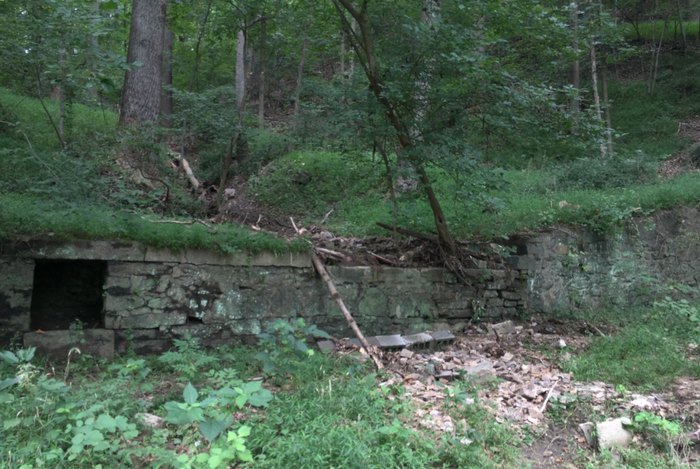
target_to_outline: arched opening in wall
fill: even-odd
[[[69,329],[73,327],[90,329],[103,327],[103,290],[106,268],[106,263],[102,261],[86,260],[36,260],[34,274],[31,308],[31,330],[54,330]]]

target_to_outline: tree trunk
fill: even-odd
[[[581,77],[580,68],[580,61],[578,57],[579,42],[578,35],[579,14],[578,3],[576,2],[572,2],[573,10],[571,14],[573,34],[573,40],[572,44],[576,57],[572,65],[571,76],[573,91],[573,95],[571,101],[571,111],[573,118],[573,134],[577,133],[580,115],[580,81]]]
[[[650,70],[649,85],[649,93],[653,94],[655,90],[655,86],[657,75],[660,56],[663,44],[664,32],[665,34],[667,18],[662,29],[659,39],[658,46],[652,49],[652,62]]]
[[[345,79],[346,75],[346,58],[347,50],[345,32],[341,27],[340,36],[340,52],[339,56],[340,62],[340,77]]]
[[[170,29],[165,27],[163,31],[163,50],[161,76],[161,90],[160,115],[165,117],[173,113],[173,94],[171,89],[173,81],[173,47],[174,35]]]
[[[132,66],[126,71],[122,95],[119,122],[120,126],[136,123],[153,121],[158,117],[160,109],[161,86],[161,74],[165,20],[165,0],[132,0],[132,11],[127,60],[130,65],[139,62],[139,66]]]
[[[246,32],[240,29],[237,35],[236,54],[235,77],[236,110],[237,110],[239,121],[242,117],[242,114],[245,107],[246,72],[245,61],[246,37]]]
[[[599,123],[604,124],[601,107],[600,97],[598,87],[598,80],[596,56],[595,48],[595,44],[591,44],[590,52],[591,60],[591,64],[592,86],[596,116]],[[600,148],[601,157],[605,157],[607,152],[606,144],[601,141]]]
[[[293,118],[295,125],[299,114],[300,108],[300,102],[302,86],[303,75],[307,51],[308,39],[306,35],[304,35],[299,63],[297,72],[295,93],[294,97]]]
[[[260,67],[258,87],[258,126],[263,129],[265,125],[265,109],[266,87],[266,54],[267,28],[266,21],[262,19],[261,29],[260,50],[259,55]]]
[[[368,2],[364,1],[359,11],[350,0],[332,0],[338,11],[355,53],[365,72],[371,91],[384,111],[388,121],[394,129],[396,137],[402,150],[410,155],[415,145],[406,122],[399,114],[396,108],[383,91],[384,87],[373,50],[373,38],[366,9]],[[440,204],[432,188],[431,182],[421,161],[413,157],[411,163],[416,172],[433,214],[438,237],[438,243],[446,263],[455,273],[459,274],[456,244],[449,230],[448,225]],[[346,13],[350,15],[356,22],[358,31],[353,34],[354,23],[348,20]]]
[[[602,79],[603,103],[605,115],[606,129],[607,153],[609,156],[613,156],[613,138],[612,131],[611,110],[608,91],[608,72],[607,61],[603,60],[601,73]]]
[[[682,41],[682,48],[684,54],[687,49],[687,40],[685,28],[683,15],[680,0],[677,0],[676,3],[678,18],[681,35]]]
[[[192,91],[198,88],[198,71],[201,58],[200,49],[212,7],[213,0],[208,0],[207,7],[202,22],[199,29],[194,52],[195,53],[193,69],[189,87],[189,91]]]

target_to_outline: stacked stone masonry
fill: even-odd
[[[330,333],[345,337],[351,333],[305,254],[247,256],[242,254],[225,256],[205,251],[168,252],[135,244],[102,241],[65,243],[37,241],[29,243],[0,242],[0,346],[23,341],[26,345],[49,341],[55,353],[62,353],[73,344],[106,356],[132,347],[138,352],[157,352],[168,348],[174,339],[190,334],[213,346],[239,340],[251,340],[277,318],[301,317]],[[477,270],[470,272],[471,282],[458,282],[453,274],[441,268],[398,268],[374,266],[328,266],[338,290],[362,329],[369,335],[408,334],[429,330],[450,330],[458,333],[469,321],[499,321],[527,313],[579,309],[591,309],[614,304],[627,305],[646,302],[666,284],[674,282],[696,287],[700,281],[700,222],[697,209],[690,208],[665,212],[629,223],[621,232],[606,236],[563,228],[509,240],[518,253],[507,259],[509,267],[502,270]],[[80,326],[61,331],[43,331],[32,322],[32,297],[35,266],[52,259],[68,262],[72,260],[94,260],[104,262],[100,329],[80,330]]]
[[[56,243],[38,242],[28,246],[5,245],[0,253],[0,335],[5,343],[21,335],[25,343],[37,344],[44,337],[53,344],[64,343],[64,347],[54,351],[58,354],[78,342],[88,347],[88,337],[100,337],[98,354],[104,354],[110,342],[103,334],[113,334],[114,351],[121,352],[132,346],[137,352],[156,352],[169,348],[173,340],[189,334],[200,338],[205,345],[217,345],[239,340],[250,340],[278,318],[302,317],[330,333],[343,336],[352,334],[306,255],[264,256],[224,256],[203,252],[169,253],[165,251],[150,251],[144,246],[105,242]],[[516,271],[496,270],[471,271],[472,284],[459,283],[452,273],[440,268],[401,268],[374,266],[328,266],[341,295],[362,329],[373,335],[444,329],[460,330],[471,320],[498,320],[518,314],[525,306],[525,282]],[[106,266],[103,288],[102,332],[96,336],[94,332],[81,331],[80,326],[64,331],[30,331],[32,304],[32,279],[36,263],[47,259],[67,261],[91,259],[103,261]]]

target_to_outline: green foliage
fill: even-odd
[[[183,379],[190,380],[200,373],[202,369],[216,362],[217,358],[206,351],[202,349],[198,339],[187,334],[183,339],[175,339],[173,342],[175,349],[164,353],[158,358],[159,362],[165,364],[173,371],[182,376]]]
[[[650,388],[659,389],[669,384],[677,376],[685,374],[698,374],[700,368],[685,359],[677,342],[645,326],[625,328],[619,335],[596,338],[587,351],[566,363],[566,368],[580,380],[600,380],[637,388]],[[653,350],[653,354],[648,352]]]
[[[652,162],[640,155],[636,158],[627,158],[616,155],[608,158],[581,158],[555,168],[556,186],[572,189],[597,189],[620,188],[649,183],[656,181],[656,163]]]
[[[497,424],[484,413],[476,412],[474,404],[464,407],[464,413],[453,415],[455,421],[464,419],[464,427],[458,429],[456,437],[441,438],[431,432],[424,432],[411,423],[413,409],[399,385],[391,389],[377,388],[377,377],[370,375],[353,360],[341,360],[336,357],[317,354],[301,363],[290,378],[293,393],[279,394],[264,416],[254,422],[248,444],[255,457],[257,467],[269,468],[286,467],[347,467],[351,468],[380,467],[406,467],[417,468],[440,467],[495,468],[517,464],[513,452],[514,436],[505,426]],[[458,441],[468,436],[473,441],[468,444]]]
[[[266,407],[272,398],[272,394],[267,390],[263,388],[261,381],[252,381],[244,383],[239,380],[229,382],[226,387],[215,390],[205,399],[198,401],[199,394],[192,384],[188,382],[183,391],[183,402],[170,401],[164,404],[164,408],[167,412],[165,419],[168,423],[181,426],[196,423],[202,436],[210,443],[216,440],[220,434],[230,426],[233,422],[231,415],[232,408],[241,409],[247,404],[256,407]]]
[[[672,450],[675,443],[682,432],[682,428],[680,424],[649,412],[639,412],[634,416],[632,429],[636,432],[643,434],[657,448],[666,451]]]
[[[329,335],[314,325],[307,325],[302,317],[292,321],[279,319],[272,323],[264,333],[258,334],[258,338],[262,351],[256,354],[256,359],[260,361],[264,372],[270,374],[277,371],[287,373],[293,371],[299,364],[301,360],[314,354],[313,350],[307,344],[307,337],[330,339]]]
[[[381,185],[381,176],[377,170],[381,163],[361,154],[344,154],[324,152],[296,152],[288,155],[268,165],[259,176],[251,180],[251,187],[259,200],[289,213],[304,214],[310,217],[321,217],[333,207],[342,214],[352,206],[346,202],[356,204],[358,199],[362,199],[368,194],[378,195],[377,187]]]
[[[700,306],[691,302],[685,298],[675,299],[669,296],[665,296],[664,298],[658,301],[654,302],[653,306],[659,316],[672,319],[666,323],[666,329],[672,329],[674,333],[687,336],[692,338],[694,336],[700,338]]]
[[[189,248],[202,248],[225,253],[246,252],[252,254],[263,252],[281,253],[286,252],[305,252],[309,246],[300,241],[288,242],[269,234],[255,231],[228,224],[223,224],[211,229],[195,222],[190,225],[158,223],[160,219],[157,215],[144,216],[125,210],[115,210],[109,207],[91,204],[84,204],[68,206],[58,204],[35,197],[0,192],[0,237],[7,237],[19,235],[30,235],[34,236],[47,235],[60,239],[120,239],[141,242],[151,246],[167,248],[177,251]]]
[[[245,447],[245,441],[252,429],[249,426],[243,425],[236,431],[229,431],[225,442],[216,442],[210,447],[208,452],[203,452],[193,456],[185,454],[180,455],[176,461],[176,467],[181,468],[194,468],[207,467],[211,469],[216,469],[222,467],[229,467],[229,464],[236,461],[247,462],[253,462],[253,457],[249,450]]]

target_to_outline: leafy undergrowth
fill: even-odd
[[[608,187],[597,187],[606,181],[595,179],[600,173],[587,176],[589,184],[581,180],[581,168],[572,172],[578,176],[578,183],[567,179],[572,177],[560,167],[555,170],[479,170],[478,184],[465,187],[437,168],[431,171],[436,189],[453,232],[462,238],[505,236],[523,230],[543,228],[557,223],[583,225],[599,232],[611,231],[633,216],[679,205],[691,204],[700,198],[700,174],[687,174],[670,181],[654,181],[655,175],[643,169],[637,174],[641,180],[648,176],[652,181],[636,185],[626,178],[633,172],[627,167],[635,163],[610,161],[606,165],[616,165],[608,173]],[[268,166],[254,182],[253,187],[259,199],[288,213],[301,214],[308,224],[317,223],[332,207],[333,211],[326,226],[337,235],[362,235],[387,234],[376,226],[376,222],[392,223],[393,209],[385,183],[377,174],[379,164],[367,155],[344,155],[336,153],[303,152],[289,155]],[[432,212],[420,193],[399,195],[399,225],[429,232],[434,229]],[[592,162],[582,164],[590,167]]]
[[[596,313],[592,320],[619,330],[615,334],[595,338],[586,351],[563,363],[565,368],[573,373],[577,380],[600,380],[631,389],[650,390],[660,390],[667,386],[676,378],[682,376],[700,378],[700,361],[697,355],[697,345],[700,341],[700,305],[684,299],[677,299],[667,296],[650,308]],[[591,315],[586,315],[586,319],[591,319]]]
[[[193,338],[176,341],[176,348],[158,357],[138,357],[129,355],[109,361],[71,353],[72,362],[40,362],[29,348],[0,354],[0,465],[11,467],[113,467],[117,466],[192,467],[360,467],[436,467],[493,468],[515,465],[517,443],[506,427],[486,418],[486,414],[471,404],[468,409],[455,403],[449,409],[462,424],[455,437],[443,437],[409,425],[412,407],[400,398],[400,387],[384,393],[378,386],[380,378],[355,358],[342,358],[311,353],[299,340],[285,332],[278,343],[286,353],[274,355],[275,370],[261,381],[259,364],[250,360],[253,350],[242,348],[201,349]],[[273,349],[263,347],[258,355],[269,353]],[[460,442],[468,433],[469,443]]]
[[[202,248],[225,253],[244,252],[254,254],[262,252],[282,253],[287,252],[303,252],[308,249],[307,245],[299,241],[290,242],[272,235],[229,224],[206,226],[188,219],[169,219],[165,221],[159,216],[144,213],[140,214],[124,210],[118,210],[102,205],[66,205],[47,202],[41,198],[24,195],[0,193],[0,238],[27,235],[31,237],[49,236],[54,239],[117,239],[141,242],[151,246],[180,250],[188,248]]]

